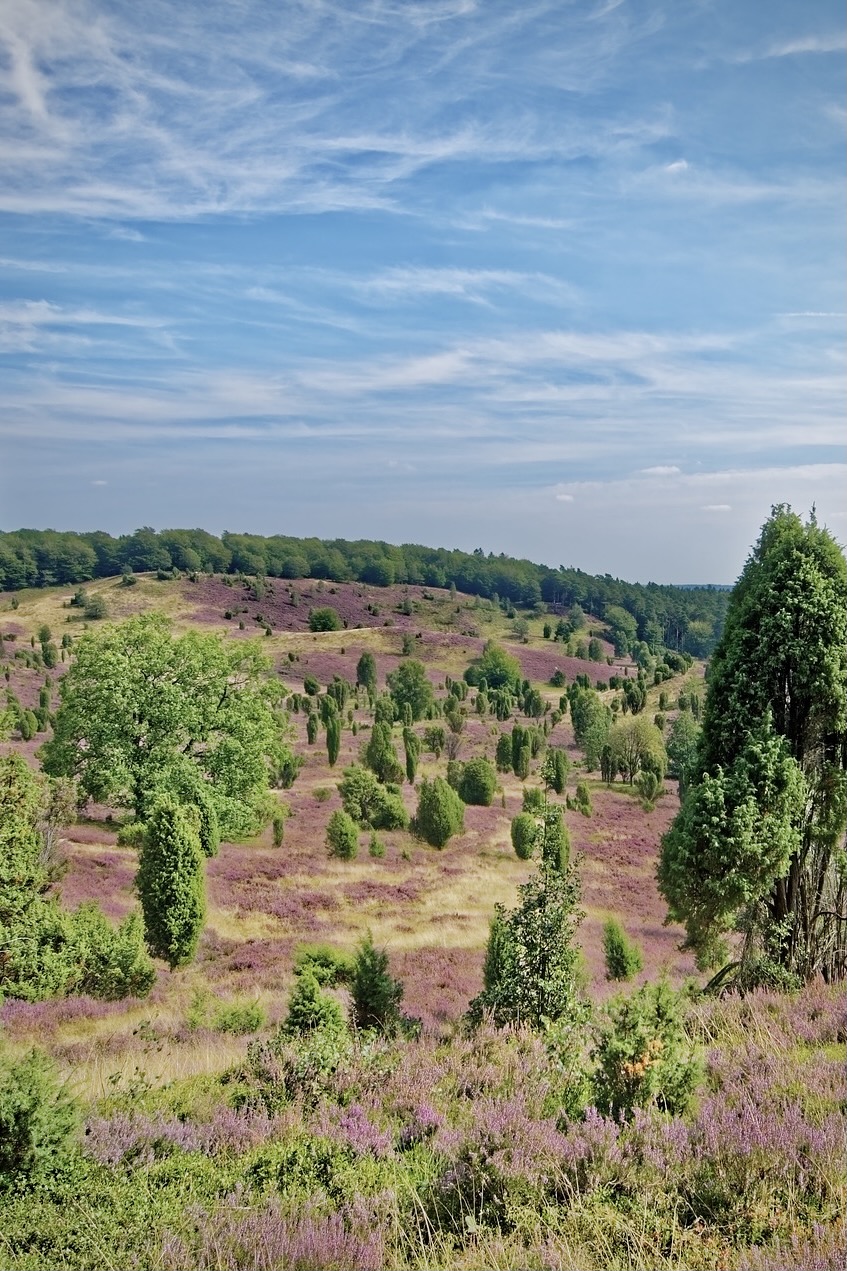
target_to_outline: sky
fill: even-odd
[[[773,504],[787,502],[845,539],[845,15],[841,0],[231,0],[0,0],[0,526],[129,531],[141,525],[357,538],[499,552],[644,582],[733,582]]]

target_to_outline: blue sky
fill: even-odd
[[[789,502],[845,537],[844,246],[845,20],[841,0],[595,0],[392,0],[355,2],[0,0],[0,525],[129,531],[141,524],[384,539],[490,550],[647,581],[733,581],[773,502]]]

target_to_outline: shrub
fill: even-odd
[[[265,1011],[257,1000],[256,1002],[233,1003],[220,1007],[213,1020],[213,1027],[220,1031],[236,1035],[245,1035],[256,1032],[263,1027],[266,1021]]]
[[[630,979],[642,969],[642,954],[637,944],[628,938],[620,923],[613,919],[605,921],[603,932],[603,940],[606,968],[606,978],[615,981],[624,981]]]
[[[684,1112],[701,1077],[701,1062],[685,1031],[682,994],[675,993],[666,982],[646,985],[628,997],[616,998],[606,1008],[604,1021],[600,1024],[593,1056],[597,1064],[595,1080],[596,1103],[599,1110],[616,1118],[630,1117],[636,1107],[656,1106],[667,1113],[678,1115]]]
[[[310,631],[317,632],[338,631],[343,628],[342,618],[332,606],[327,606],[309,610],[308,623]]]
[[[0,1057],[0,1192],[26,1189],[48,1179],[62,1169],[69,1159],[77,1124],[76,1108],[60,1086],[52,1062],[42,1053],[33,1049],[27,1056]]]
[[[511,822],[510,832],[512,845],[518,858],[526,861],[532,857],[535,847],[538,831],[538,827],[535,819],[529,812],[521,812]]]
[[[545,793],[542,789],[534,787],[527,787],[522,792],[522,808],[523,812],[535,814],[541,814],[544,810],[546,803]]]
[[[196,951],[206,912],[204,861],[199,832],[199,817],[195,808],[182,805],[171,795],[164,795],[156,802],[148,822],[139,858],[137,885],[142,907],[147,943],[153,953],[165,959],[173,969],[190,961]]]
[[[575,801],[577,809],[586,817],[590,817],[593,810],[589,787],[586,782],[581,781],[577,783],[575,795]]]
[[[511,736],[507,733],[501,733],[496,744],[495,757],[495,764],[499,772],[508,772],[512,770],[512,747]]]
[[[344,776],[338,787],[345,810],[359,826],[386,830],[407,828],[409,821],[408,814],[399,793],[393,788],[381,784],[372,772],[358,765],[352,765],[344,770]]]
[[[388,969],[388,955],[386,951],[376,949],[369,932],[359,946],[356,952],[350,988],[352,1001],[351,1011],[354,1024],[361,1029],[373,1029],[391,1036],[401,1022],[399,1004],[403,995],[403,987],[400,981],[391,976]]]
[[[149,992],[156,978],[155,969],[145,949],[143,924],[138,912],[130,913],[118,927],[113,926],[94,902],[87,902],[79,907],[67,920],[65,958],[68,965],[68,975],[65,991],[113,1000],[129,996],[142,997]]]
[[[342,810],[337,810],[330,816],[326,833],[326,844],[330,855],[345,860],[351,860],[357,855],[358,847],[358,828],[352,817],[346,812]]]
[[[326,1029],[341,1032],[345,1027],[342,1008],[335,999],[323,991],[312,969],[304,968],[298,975],[289,1000],[287,1016],[281,1027],[282,1033],[289,1036],[307,1034],[318,1029]]]
[[[662,782],[658,775],[653,771],[642,770],[636,775],[634,783],[637,792],[640,798],[641,806],[644,811],[651,811],[654,807],[657,799],[662,790]]]
[[[385,855],[385,849],[384,845],[378,838],[375,832],[372,832],[369,841],[368,852],[371,857],[377,859],[382,859]]]
[[[295,974],[310,972],[321,986],[332,987],[341,983],[348,983],[352,975],[353,967],[353,959],[350,954],[333,948],[324,944],[303,945],[296,953],[294,967]]]
[[[479,757],[470,760],[464,764],[458,788],[458,793],[465,804],[489,807],[492,802],[497,783],[496,769],[486,757]]]
[[[417,811],[414,823],[414,831],[432,846],[443,847],[452,836],[464,830],[464,805],[454,789],[443,778],[437,777],[430,781],[424,778],[421,784]]]
[[[315,676],[311,674],[307,674],[304,678],[304,691],[309,697],[314,697],[320,694],[321,687],[319,682]]]
[[[117,833],[117,845],[138,848],[139,848],[143,842],[145,829],[144,823],[138,820],[134,820],[120,826]]]

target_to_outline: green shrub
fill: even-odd
[[[684,1023],[684,998],[663,982],[646,985],[629,996],[616,998],[605,1007],[605,1019],[599,1024],[593,1055],[597,1065],[595,1080],[596,1105],[600,1111],[617,1118],[628,1118],[635,1108],[655,1106],[672,1115],[680,1115],[685,1111],[702,1075],[702,1066],[695,1047],[686,1034]]]
[[[76,1109],[60,1085],[52,1062],[41,1052],[33,1050],[23,1057],[0,1056],[0,1193],[24,1190],[47,1180],[64,1169],[69,1162],[78,1121]]]
[[[368,848],[369,855],[373,858],[378,859],[384,858],[385,854],[385,846],[378,838],[375,832],[371,832]]]
[[[130,996],[143,997],[149,992],[156,978],[155,968],[145,949],[143,923],[138,912],[130,913],[118,927],[113,926],[94,902],[86,902],[67,918],[65,956],[69,971],[65,991],[113,1000]]]
[[[519,859],[526,860],[531,858],[535,848],[538,831],[537,821],[529,812],[521,812],[512,820],[510,829],[511,841],[515,852]]]
[[[604,923],[603,940],[606,968],[606,978],[615,981],[625,981],[630,979],[641,970],[643,962],[642,955],[638,945],[627,936],[620,923],[613,919],[609,919]]]
[[[575,795],[575,803],[576,807],[585,817],[591,817],[593,810],[589,787],[586,782],[581,781],[577,783]]]
[[[403,987],[400,981],[392,977],[388,969],[388,953],[384,950],[376,949],[369,932],[357,948],[350,988],[352,1001],[351,1014],[357,1028],[375,1030],[390,1036],[396,1032],[401,1020],[399,1005],[403,995]]]
[[[339,1003],[327,993],[323,992],[313,970],[306,968],[299,972],[289,1000],[288,1013],[280,1031],[289,1036],[295,1036],[312,1032],[318,1029],[341,1031],[345,1028],[343,1011]]]
[[[142,906],[147,943],[153,953],[165,959],[172,969],[193,959],[201,933],[206,911],[204,858],[199,837],[199,816],[195,807],[182,805],[172,795],[165,795],[158,800],[149,819],[139,858],[137,886]]]
[[[342,619],[334,608],[328,606],[309,610],[308,623],[310,631],[315,632],[340,631],[343,626]]]
[[[436,847],[443,847],[450,838],[464,829],[464,805],[456,792],[443,778],[436,777],[431,781],[425,778],[421,782],[417,812],[414,823],[415,832],[427,842]]]
[[[117,836],[117,845],[138,848],[143,844],[145,828],[143,821],[134,820],[123,825],[118,829]]]
[[[353,955],[324,944],[308,944],[300,947],[295,956],[294,968],[295,974],[310,972],[322,987],[332,987],[337,984],[348,983],[353,973]]]
[[[522,811],[527,813],[538,814],[543,813],[546,803],[546,798],[545,791],[539,788],[533,787],[527,787],[522,792]]]
[[[490,807],[492,802],[497,783],[496,769],[486,757],[479,757],[470,760],[464,764],[458,787],[458,792],[464,804]]]
[[[323,803],[329,800],[332,796],[332,790],[330,787],[323,786],[314,788],[312,795],[316,802]]]
[[[326,844],[330,855],[343,860],[351,860],[356,857],[358,849],[358,828],[355,822],[349,814],[342,810],[337,810],[330,816],[326,833]]]
[[[252,1002],[233,1003],[222,1006],[213,1017],[213,1027],[219,1031],[236,1035],[245,1035],[256,1032],[263,1027],[266,1021],[265,1011],[258,1001]]]

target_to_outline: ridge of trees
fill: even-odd
[[[729,595],[723,588],[628,583],[608,575],[594,576],[575,568],[555,568],[500,554],[432,548],[416,544],[392,545],[382,541],[305,538],[224,533],[219,538],[201,529],[155,530],[147,526],[116,538],[103,531],[85,532],[26,529],[0,533],[0,590],[81,583],[126,572],[177,571],[259,575],[292,579],[311,577],[389,587],[394,583],[438,587],[455,586],[459,591],[522,606],[547,605],[566,610],[574,606],[617,622],[633,619],[634,635],[650,646],[684,650],[695,656],[707,656],[721,632]]]

